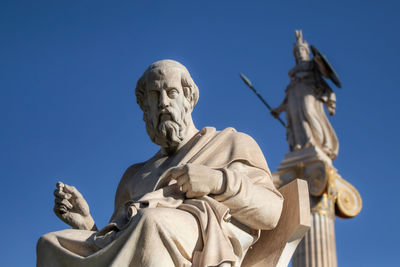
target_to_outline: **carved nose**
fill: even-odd
[[[164,109],[168,107],[168,104],[163,102],[160,102],[159,107],[160,109]]]
[[[160,94],[159,104],[159,108],[163,109],[169,106],[168,99],[167,95],[163,92],[164,93]]]

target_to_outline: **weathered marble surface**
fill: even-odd
[[[329,65],[325,72],[321,66],[321,58],[310,60],[308,45],[302,38],[301,31],[296,31],[297,42],[294,46],[293,52],[295,56],[297,64],[289,73],[291,81],[286,90],[286,97],[281,106],[271,112],[276,116],[284,110],[287,116],[287,132],[290,151],[281,162],[280,166],[273,176],[274,183],[278,188],[296,179],[303,179],[308,182],[310,198],[310,207],[312,215],[312,224],[311,228],[295,252],[292,263],[293,267],[337,267],[334,224],[335,216],[343,218],[350,218],[358,215],[362,207],[362,200],[358,191],[340,175],[332,163],[338,152],[338,143],[336,135],[325,114],[322,104],[326,104],[329,114],[334,115],[336,104],[334,93],[322,78],[322,76],[333,78],[335,84],[341,86],[335,73],[333,76]]]
[[[337,265],[336,244],[335,239],[334,218],[333,218],[326,214],[316,213],[312,213],[312,226],[303,239],[300,244],[293,257],[292,264],[293,267],[336,267]]]
[[[99,231],[90,213],[88,204],[76,188],[59,182],[55,191],[56,203],[54,209],[57,216],[73,228],[44,235],[40,239],[37,246],[37,266],[234,266],[239,266],[247,250],[259,238],[260,230],[274,229],[280,217],[283,203],[282,195],[274,187],[269,169],[261,150],[252,138],[231,128],[219,132],[210,126],[198,131],[192,120],[191,113],[198,100],[198,89],[184,65],[172,60],[164,60],[153,63],[138,81],[136,89],[137,101],[144,113],[143,117],[146,124],[146,129],[152,141],[162,147],[153,157],[145,162],[132,165],[124,174],[116,191],[115,208],[109,224]]]
[[[334,115],[336,107],[336,98],[335,94],[328,84],[323,80],[321,71],[314,59],[310,59],[310,51],[307,42],[303,40],[301,31],[296,31],[296,42],[293,47],[293,53],[296,60],[296,64],[289,72],[290,82],[286,89],[286,94],[285,98],[280,106],[272,110],[272,115],[276,117],[282,112],[286,112],[287,130],[287,140],[291,151],[303,149],[313,146],[319,147],[331,160],[335,159],[338,153],[339,146],[337,136],[326,115],[323,107],[324,103],[330,115]]]
[[[248,252],[242,264],[242,267],[264,267],[268,266],[283,267],[287,267],[296,248],[304,236],[310,228],[311,224],[310,203],[309,204],[307,182],[303,180],[297,179],[278,189],[285,198],[281,217],[278,224],[275,229],[266,231],[261,231],[260,239],[254,244]]]

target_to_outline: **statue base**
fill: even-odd
[[[320,148],[312,146],[307,148],[287,153],[281,163],[277,171],[272,174],[275,186],[278,188],[298,178],[306,180],[308,183],[311,200],[311,208],[316,207],[325,193],[333,201],[333,205],[329,209],[333,212],[332,216],[338,216],[344,218],[350,218],[356,216],[360,211],[362,207],[362,201],[359,192],[339,174],[337,169],[333,166],[332,161]]]
[[[358,192],[351,184],[344,180],[333,165],[331,159],[318,147],[307,148],[287,153],[281,163],[277,171],[272,174],[275,186],[279,188],[297,178],[306,180],[308,183],[310,198],[310,209],[312,217],[312,225],[310,230],[300,244],[295,253],[292,265],[295,267],[333,267],[337,266],[334,226],[335,215],[342,218],[350,218],[356,216],[361,211],[362,205],[362,201]]]
[[[277,172],[273,173],[273,181],[278,188],[283,185],[297,178],[303,179],[307,181],[309,186],[310,195],[315,196],[320,196],[325,190],[327,186],[330,171],[338,172],[333,166],[331,159],[318,147],[311,146],[311,147],[290,152],[286,154],[279,167]]]
[[[290,152],[286,154],[285,155],[284,159],[281,163],[281,166],[277,170],[289,168],[297,165],[300,163],[304,163],[318,160],[319,161],[325,162],[327,164],[332,165],[332,161],[321,149],[317,147],[312,146],[310,147]]]

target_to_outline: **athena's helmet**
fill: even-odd
[[[303,40],[302,30],[296,30],[295,32],[296,38],[296,42],[297,43],[293,44],[293,54],[295,58],[297,63],[301,62],[302,61],[307,61],[311,58],[309,56],[310,52],[309,47],[307,41]]]

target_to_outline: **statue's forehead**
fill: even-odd
[[[148,76],[147,83],[150,89],[151,88],[163,88],[176,87],[180,85],[181,83],[181,75],[180,71],[174,70],[166,70],[161,73],[157,72],[153,72]]]

